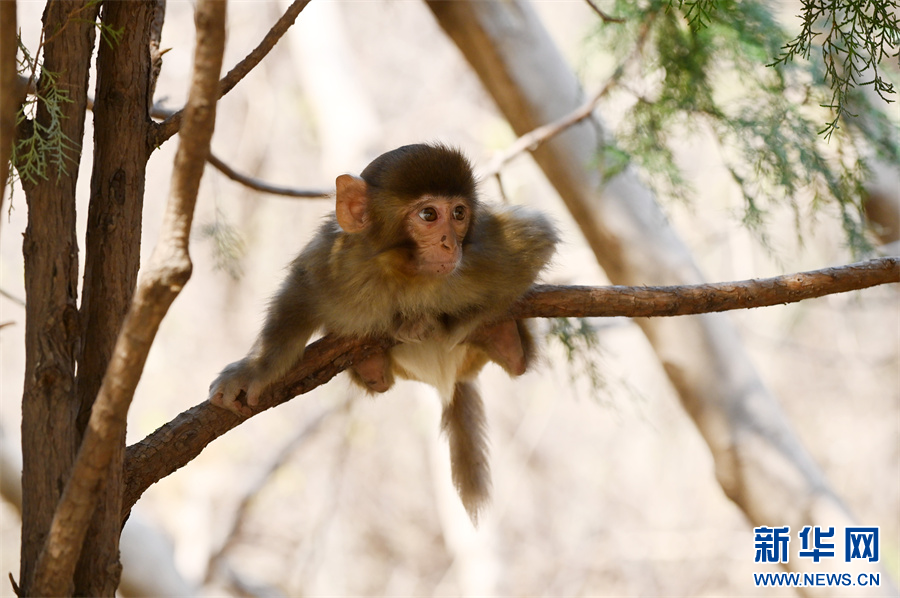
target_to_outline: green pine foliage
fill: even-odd
[[[556,342],[563,348],[569,368],[570,383],[574,388],[579,378],[585,378],[588,383],[591,396],[602,403],[606,394],[607,382],[602,372],[608,369],[603,367],[601,362],[603,353],[598,334],[587,318],[553,318],[548,321],[550,326],[546,333],[546,338],[550,341]]]
[[[826,105],[835,116],[822,131],[828,136],[838,127],[841,120],[856,114],[849,108],[854,103],[851,94],[857,86],[871,86],[884,102],[893,103],[894,85],[883,77],[882,63],[892,59],[896,63],[900,53],[900,17],[896,0],[807,0],[803,5],[801,32],[783,46],[782,52],[772,65],[779,65],[799,57],[807,61],[820,49],[825,82],[831,88],[831,101]]]
[[[826,208],[840,216],[849,246],[858,254],[870,250],[863,227],[864,182],[868,176],[867,159],[873,156],[900,164],[900,126],[882,108],[869,102],[860,86],[870,86],[888,103],[897,95],[892,84],[884,79],[884,62],[897,59],[898,21],[895,0],[809,0],[804,3],[801,33],[792,39],[763,0],[616,0],[613,13],[625,23],[601,23],[593,37],[604,54],[616,56],[617,91],[632,100],[615,130],[615,150],[604,149],[604,155],[627,155],[661,197],[686,199],[692,192],[673,155],[673,143],[701,132],[713,134],[720,144],[722,158],[743,198],[744,221],[764,242],[766,217],[775,206],[788,206],[793,212],[801,235],[800,198],[810,198],[813,210]],[[622,169],[620,157],[606,175]],[[815,57],[816,47],[821,47],[822,60]],[[821,41],[817,37],[822,30],[827,32]]]
[[[42,60],[42,49],[48,40],[59,34],[59,29],[48,36],[44,31],[37,50],[33,56],[19,37],[18,71],[36,89],[30,90],[17,113],[16,125],[18,134],[11,151],[9,178],[10,197],[12,197],[13,185],[16,181],[32,185],[48,179],[51,167],[56,170],[57,178],[68,173],[69,167],[77,165],[78,144],[65,134],[62,128],[62,122],[66,117],[62,106],[72,102],[68,90],[59,86],[59,74],[46,68]],[[88,23],[97,27],[104,42],[112,47],[120,42],[124,28],[116,29],[104,24],[77,16],[99,4],[101,0],[91,0],[82,7],[74,10],[69,16],[64,27],[73,22]],[[37,119],[38,109],[46,110],[47,119]]]
[[[47,179],[51,167],[55,168],[58,177],[68,173],[68,167],[75,165],[75,159],[78,149],[77,144],[62,131],[62,120],[66,117],[63,110],[63,105],[71,102],[67,91],[58,85],[59,74],[45,69],[41,69],[41,81],[36,92],[28,95],[18,112],[16,125],[21,134],[13,145],[11,156],[10,185],[17,179],[29,184],[36,184]],[[20,72],[33,76],[38,67],[36,60],[19,40],[20,57],[19,66]],[[49,118],[43,123],[35,117],[39,106],[43,106]]]

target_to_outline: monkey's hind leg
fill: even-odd
[[[444,409],[442,417],[442,430],[448,437],[450,450],[452,479],[471,521],[476,525],[479,512],[489,499],[491,484],[488,456],[488,444],[484,406],[473,381],[456,381],[452,400]]]
[[[361,362],[353,365],[348,371],[352,381],[369,392],[384,393],[394,385],[394,378],[392,362],[388,351],[381,351],[372,355]]]

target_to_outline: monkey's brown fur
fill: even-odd
[[[248,416],[262,389],[285,374],[300,357],[309,338],[318,329],[349,336],[394,336],[402,341],[394,349],[355,366],[350,376],[369,391],[382,392],[391,387],[395,376],[427,382],[438,388],[444,407],[442,426],[449,438],[454,483],[473,522],[489,495],[490,482],[484,410],[473,379],[489,359],[498,363],[512,375],[524,373],[534,353],[532,336],[523,322],[497,320],[527,291],[553,254],[558,239],[555,229],[542,215],[520,208],[491,208],[478,201],[472,168],[460,151],[442,146],[411,144],[377,157],[358,177],[343,175],[337,179],[336,212],[292,263],[287,276],[269,305],[266,321],[248,356],[226,367],[210,387],[210,402]]]

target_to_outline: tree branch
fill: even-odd
[[[334,194],[333,190],[315,189],[301,189],[274,185],[238,172],[223,161],[210,152],[207,159],[210,164],[230,179],[260,192],[283,196],[314,199],[326,198]],[[150,114],[152,118],[167,119],[181,112],[162,108],[154,105],[150,109]],[[88,97],[87,110],[93,110],[93,98]]]
[[[167,205],[160,240],[151,258],[146,275],[142,278],[116,344],[115,350],[92,411],[87,429],[36,566],[35,579],[31,595],[56,596],[69,594],[76,564],[104,477],[124,428],[128,409],[158,327],[168,308],[190,276],[191,266],[187,248],[195,203],[215,123],[216,104],[225,38],[226,5],[223,0],[198,0],[196,12],[197,42],[194,57],[194,69],[179,147],[176,154],[171,195]]]
[[[508,148],[501,154],[493,159],[482,176],[487,177],[496,176],[503,167],[517,156],[527,151],[532,151],[549,139],[591,116],[599,101],[607,95],[622,74],[623,70],[620,66],[603,87],[590,98],[575,110],[554,121],[538,127],[521,136]]]
[[[887,257],[854,264],[768,278],[731,282],[687,285],[634,287],[624,286],[596,287],[564,287],[544,285],[537,286],[511,310],[511,316],[516,318],[539,317],[656,317],[689,315],[778,305],[900,281],[900,257]]]
[[[624,23],[627,21],[623,18],[613,17],[609,15],[603,11],[595,4],[593,0],[584,0],[589,6],[599,17],[604,23]]]
[[[235,181],[249,188],[262,192],[281,196],[316,199],[326,198],[333,194],[333,191],[323,190],[313,190],[284,187],[273,185],[252,177],[238,173],[225,163],[212,154],[209,154],[208,162],[230,179]]]
[[[270,30],[256,48],[252,51],[223,77],[219,83],[218,99],[230,91],[254,68],[259,64],[291,26],[310,0],[295,0]],[[180,110],[158,125],[150,141],[150,147],[157,147],[161,145],[180,129],[184,110]]]
[[[600,101],[617,85],[625,70],[632,60],[641,55],[649,33],[653,17],[650,17],[642,23],[635,45],[629,54],[616,69],[605,84],[586,101],[574,110],[551,122],[537,127],[522,135],[508,148],[504,152],[493,159],[482,176],[486,177],[499,177],[500,170],[517,156],[526,151],[534,151],[543,143],[573,126],[592,116]],[[624,20],[605,17],[596,6],[587,0],[589,4],[605,21],[618,23]]]
[[[890,257],[839,267],[749,281],[663,287],[564,287],[543,285],[535,286],[509,313],[514,318],[543,317],[607,317],[618,316],[641,317],[684,315],[776,305],[900,281],[900,258]],[[204,401],[180,415],[126,450],[124,512],[127,513],[148,487],[190,462],[212,441],[241,423],[244,418]],[[273,385],[262,394],[256,414],[278,405],[325,383],[345,369],[378,351],[391,347],[396,342],[390,339],[356,340],[329,335],[307,347],[303,358],[283,381]]]

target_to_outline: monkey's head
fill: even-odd
[[[344,233],[365,235],[376,250],[400,252],[404,257],[401,267],[406,273],[430,276],[445,276],[455,271],[462,260],[464,241],[479,210],[475,180],[470,163],[459,150],[440,145],[417,144],[404,146],[379,156],[364,169],[360,176],[342,175],[336,179],[336,220]]]

